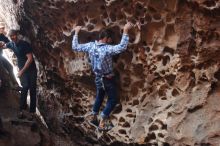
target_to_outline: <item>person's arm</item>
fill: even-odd
[[[133,26],[133,24],[129,22],[126,24],[125,25],[123,31],[123,33],[121,41],[118,45],[111,46],[110,44],[108,47],[108,52],[111,56],[112,55],[118,54],[124,51],[125,50],[126,50],[129,40],[128,32]]]
[[[10,42],[8,38],[8,36],[7,38],[4,34],[3,39],[2,41],[6,43]]]
[[[1,41],[0,42],[0,49],[5,49],[6,47],[6,46],[5,42]]]
[[[25,56],[26,54],[27,59],[25,63],[25,64],[22,69],[20,69],[18,73],[18,77],[21,77],[25,71],[29,68],[32,62],[34,61],[33,56],[32,49],[31,45],[27,42],[23,42],[23,49]]]
[[[0,41],[5,42],[3,43],[8,43],[9,41],[8,37],[6,37],[4,32],[2,33],[1,31],[0,36]]]
[[[88,51],[91,47],[91,43],[79,44],[78,41],[78,37],[79,31],[80,31],[82,27],[81,26],[77,26],[75,29],[75,35],[73,36],[72,45],[72,49],[76,51],[88,52]]]
[[[6,49],[11,48],[11,43],[10,42],[6,43],[2,41],[0,41],[0,49]]]
[[[32,53],[28,53],[27,55],[26,53],[27,61],[26,61],[24,66],[20,71],[19,69],[18,77],[21,77],[23,74],[29,67],[33,61],[33,54]]]

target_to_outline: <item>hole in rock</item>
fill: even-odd
[[[165,96],[160,99],[162,100],[167,100],[167,98]]]
[[[150,6],[148,6],[148,9],[150,13],[154,13],[158,11],[157,10]]]
[[[162,133],[158,133],[158,137],[164,138],[164,135]]]
[[[139,104],[139,100],[133,100],[133,101],[132,105],[135,106]]]
[[[145,18],[140,18],[139,20],[142,26],[145,22]]]
[[[18,0],[13,0],[13,3],[16,4],[18,3]]]
[[[174,82],[176,78],[176,75],[171,74],[166,76],[165,77],[165,78],[169,85],[172,85]]]
[[[163,53],[170,53],[173,57],[174,53],[174,49],[173,49],[169,47],[165,46],[163,50]]]
[[[127,110],[126,108],[126,112],[130,112],[131,114],[132,110],[128,108]]]
[[[164,66],[168,65],[166,64],[170,62],[170,57],[168,56],[164,56],[163,59],[162,63]]]
[[[157,61],[161,61],[163,57],[162,55],[158,55],[157,57]]]
[[[220,80],[220,69],[216,72],[215,71],[214,77],[219,80]]]
[[[129,128],[130,126],[131,125],[127,122],[125,122],[122,126],[122,127]]]
[[[117,20],[116,17],[115,13],[111,12],[109,18],[110,16],[111,21],[114,22]]]
[[[159,127],[158,126],[153,124],[153,126],[152,124],[149,128],[149,131],[154,131],[159,129]]]
[[[148,94],[144,94],[141,98],[140,102],[142,103],[146,97],[147,95]]]
[[[172,96],[174,96],[174,97],[179,95],[179,93],[177,89],[173,89],[172,92]]]
[[[119,122],[125,122],[125,119],[122,117],[120,117],[119,120]]]
[[[133,114],[127,114],[126,117],[133,118],[135,118],[137,116]]]
[[[127,134],[126,130],[122,129],[119,129],[118,133],[119,132],[121,134],[126,135]]]
[[[160,20],[161,19],[161,15],[159,13],[155,13],[153,16],[154,19],[156,20]]]
[[[216,4],[214,0],[207,0],[204,2],[202,3],[208,7],[212,7],[217,5]]]
[[[143,5],[140,3],[136,3],[135,8],[135,9],[139,10],[143,9]]]
[[[150,140],[155,139],[156,139],[156,136],[154,132],[152,133],[148,133],[148,136],[147,136]]]
[[[88,31],[90,31],[94,29],[94,25],[90,24],[87,25]]]
[[[151,118],[149,118],[148,123],[149,124],[153,122],[153,119]]]
[[[170,144],[165,142],[164,144],[163,142],[163,146],[170,146]]]
[[[150,47],[147,47],[146,50],[148,52],[150,52]],[[147,44],[147,43],[146,42],[146,44]]]

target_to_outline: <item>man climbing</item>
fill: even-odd
[[[99,39],[98,41],[81,44],[78,43],[78,35],[82,27],[78,25],[75,29],[75,35],[73,36],[72,45],[72,49],[76,51],[80,51],[85,52],[89,54],[89,58],[91,62],[92,69],[95,74],[96,92],[96,97],[95,101],[91,115],[88,116],[89,121],[94,124],[98,123],[97,114],[98,116],[99,112],[101,106],[104,99],[105,94],[109,95],[108,96],[108,99],[106,105],[104,109],[101,113],[101,119],[99,124],[99,128],[104,130],[108,128],[109,118],[110,114],[114,108],[117,103],[117,94],[116,83],[113,71],[112,62],[112,56],[120,53],[124,51],[127,47],[129,40],[128,32],[133,26],[133,24],[128,22],[124,27],[123,31],[123,35],[120,44],[116,45],[109,45],[112,41],[112,34],[110,30],[106,29],[101,31],[99,35]]]
[[[20,80],[22,86],[20,100],[20,112],[18,115],[19,118],[25,118],[24,111],[27,107],[27,94],[29,89],[30,91],[30,115],[27,119],[32,120],[34,115],[36,111],[36,85],[37,75],[37,71],[35,63],[33,56],[32,49],[29,43],[18,38],[18,31],[16,30],[10,30],[9,35],[11,41],[5,44],[2,42],[0,43],[0,47],[3,48],[8,48],[12,50],[15,54],[17,58],[19,71],[18,76]]]

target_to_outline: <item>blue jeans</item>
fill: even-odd
[[[116,82],[115,77],[110,78],[110,79],[104,77],[100,79],[102,80],[98,82],[96,77],[96,97],[95,102],[93,106],[93,112],[94,114],[98,114],[101,106],[103,102],[106,93],[108,97],[108,99],[106,105],[101,114],[102,118],[108,118],[110,114],[116,105],[117,103],[117,93]]]

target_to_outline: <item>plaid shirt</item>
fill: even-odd
[[[86,52],[89,54],[89,58],[91,62],[92,68],[92,69],[96,75],[97,76],[102,76],[104,75],[113,73],[112,60],[112,56],[120,53],[125,50],[128,44],[129,38],[127,34],[123,34],[120,44],[116,45],[109,45],[104,43],[100,43],[96,41],[83,44],[79,44],[78,41],[78,36],[76,35],[74,35],[72,42],[72,49],[76,51],[79,51]]]

